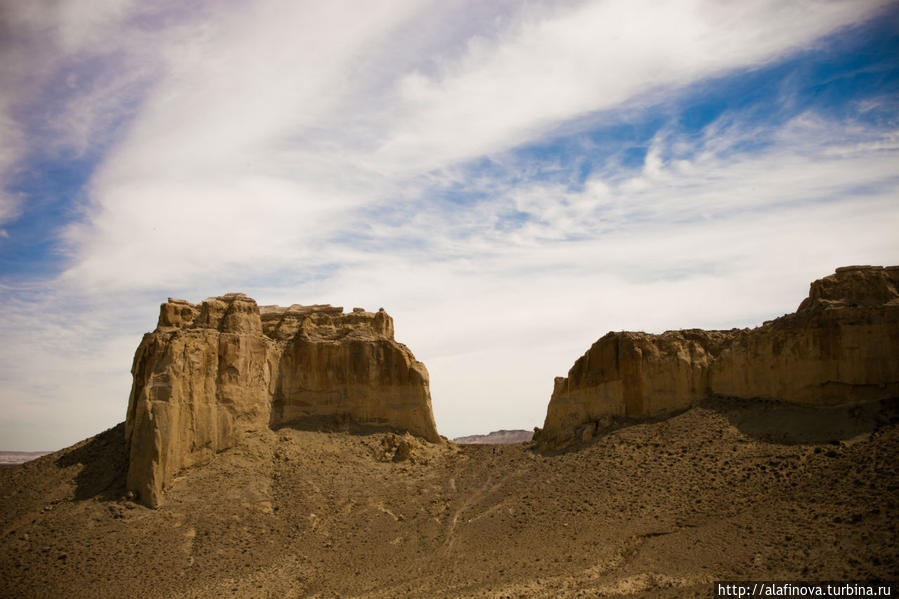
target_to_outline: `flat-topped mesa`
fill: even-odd
[[[556,378],[543,429],[535,438],[547,445],[562,446],[576,438],[589,439],[596,430],[616,417],[639,418],[660,416],[695,405],[708,397],[765,398],[808,405],[833,405],[899,397],[899,267],[857,266],[838,268],[835,274],[811,283],[809,296],[796,311],[756,328],[725,331],[683,330],[654,334],[612,331],[597,341],[572,367],[567,377]]]
[[[145,335],[136,352],[132,372],[134,378],[126,421],[130,460],[127,484],[148,506],[159,506],[164,489],[181,469],[209,460],[216,452],[238,445],[246,433],[288,425],[321,427],[337,423],[411,432],[433,442],[440,442],[431,408],[428,373],[407,347],[395,341],[393,319],[382,309],[375,314],[358,308],[344,315],[342,308],[325,305],[260,306],[245,294],[231,293],[195,304],[171,298],[161,306],[157,329]]]

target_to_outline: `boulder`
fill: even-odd
[[[653,334],[637,332],[611,332],[598,340],[573,366],[567,376],[556,378],[543,429],[535,439],[546,444],[561,446],[577,438],[586,439],[583,426],[613,417],[637,419],[662,416],[692,406],[709,397],[764,398],[805,405],[832,405],[857,403],[899,396],[899,267],[856,266],[840,268],[834,274],[812,283],[808,298],[801,303],[797,311],[754,328],[723,331],[684,330]]]
[[[235,293],[208,299],[198,305],[173,298],[161,306],[157,329],[145,335],[136,352],[132,368],[133,382],[126,420],[126,437],[129,447],[128,489],[153,508],[162,503],[164,490],[180,470],[209,460],[215,453],[238,445],[247,433],[284,426],[359,426],[411,432],[433,442],[439,442],[430,402],[428,372],[407,347],[395,341],[393,320],[383,309],[375,314],[359,309],[344,315],[342,308],[325,305],[261,306],[243,294]]]

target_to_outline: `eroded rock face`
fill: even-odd
[[[839,268],[835,274],[813,282],[808,296],[796,311],[754,329],[669,331],[659,335],[615,331],[600,338],[574,365],[566,378],[556,378],[544,425],[536,439],[559,446],[577,438],[589,439],[595,431],[615,417],[641,418],[659,416],[694,405],[708,397],[765,398],[806,405],[830,405],[861,402],[899,396],[899,267],[858,266]]]
[[[287,425],[318,426],[335,422],[408,431],[435,443],[439,441],[431,409],[427,370],[405,346],[394,341],[393,319],[382,310],[373,314],[358,308],[346,315],[341,308],[328,306],[260,306],[242,293],[207,299],[199,305],[172,299],[161,306],[157,330],[145,335],[136,353],[132,369],[134,380],[125,424],[130,456],[127,485],[145,504],[156,507],[161,503],[163,490],[181,469],[206,461],[216,452],[238,445],[245,433]]]

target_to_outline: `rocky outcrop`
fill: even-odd
[[[834,274],[812,283],[809,296],[796,311],[756,328],[725,331],[681,330],[656,335],[637,332],[611,332],[600,339],[574,364],[566,378],[556,378],[543,429],[535,438],[545,444],[561,446],[576,438],[587,439],[615,417],[640,418],[661,416],[694,405],[709,397],[764,398],[806,405],[836,405],[899,397],[899,267],[856,266],[840,268]]]
[[[172,299],[161,306],[157,330],[145,335],[136,352],[132,369],[133,383],[126,421],[126,436],[129,446],[128,488],[149,506],[159,506],[164,489],[181,469],[206,461],[217,452],[238,445],[246,433],[284,426],[372,426],[410,432],[434,443],[439,441],[431,409],[427,370],[404,345],[395,342],[393,319],[382,310],[373,314],[358,308],[345,315],[342,308],[327,305],[278,307],[262,306],[241,293],[207,299],[199,305]]]

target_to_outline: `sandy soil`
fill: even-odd
[[[66,450],[0,472],[0,597],[365,597],[710,597],[712,580],[899,580],[899,461],[899,407],[893,402],[849,410],[779,409],[770,403],[718,403],[693,409],[664,421],[623,426],[589,443],[552,455],[524,445],[480,446],[431,445],[413,440],[410,460],[392,461],[397,439],[383,434],[357,435],[281,430],[255,436],[245,448],[223,452],[210,464],[187,471],[176,480],[162,509],[151,510],[123,498],[124,448],[121,425]]]

